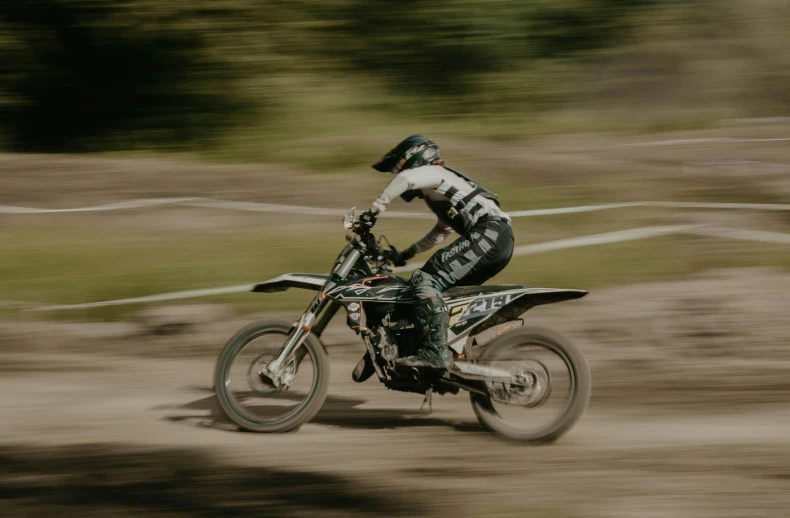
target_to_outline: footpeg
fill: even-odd
[[[432,414],[432,398],[433,390],[429,388],[425,393],[425,397],[422,404],[420,408],[421,412],[427,404],[428,408],[428,414]]]

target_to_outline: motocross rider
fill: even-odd
[[[429,250],[442,242],[454,231],[461,236],[451,244],[439,250],[420,268],[413,272],[410,282],[418,301],[415,313],[425,344],[415,355],[395,360],[398,366],[434,369],[448,369],[454,361],[447,344],[448,312],[441,293],[454,286],[466,286],[482,284],[504,269],[511,259],[514,246],[514,239],[509,216],[499,208],[498,198],[462,173],[443,165],[438,145],[421,135],[412,135],[401,142],[372,166],[376,171],[395,174],[394,178],[369,209],[360,215],[359,222],[371,229],[377,218],[396,197],[400,196],[408,202],[419,196],[437,216],[438,221],[428,234],[403,251],[390,253],[390,258],[396,266],[402,266],[415,255]],[[370,357],[367,353],[354,370],[353,378],[360,383],[375,373]]]

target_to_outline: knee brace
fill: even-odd
[[[416,298],[418,299],[418,303],[415,309],[415,315],[422,326],[426,326],[437,316],[447,313],[447,308],[441,295],[440,289],[435,282],[432,276],[420,270],[416,270],[411,279],[411,283]]]

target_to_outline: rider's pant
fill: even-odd
[[[487,218],[479,220],[472,229],[449,245],[436,252],[423,267],[414,271],[411,280],[416,297],[422,300],[428,299],[434,308],[445,307],[441,292],[455,286],[468,286],[481,284],[493,277],[506,267],[512,256],[514,245],[514,236],[509,223],[504,220]]]

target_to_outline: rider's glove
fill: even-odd
[[[377,218],[377,214],[369,210],[368,210],[360,214],[358,221],[360,227],[367,229],[371,229],[375,225]]]
[[[405,266],[408,260],[414,257],[416,252],[413,247],[409,247],[409,248],[403,251],[398,251],[394,249],[386,252],[387,259],[391,261],[393,265],[398,267]]]

